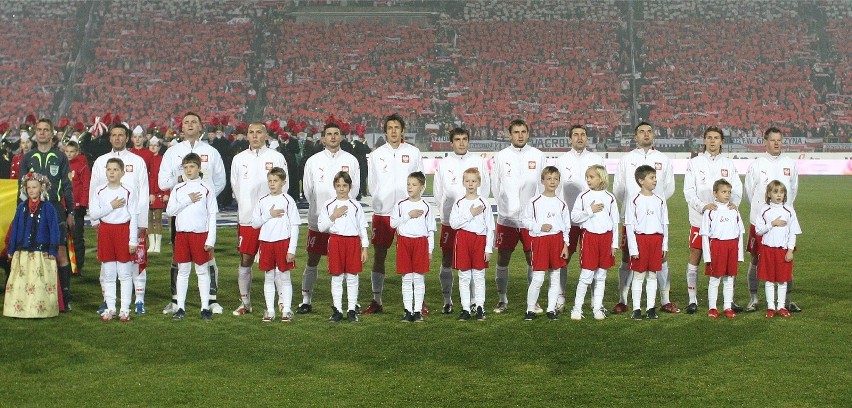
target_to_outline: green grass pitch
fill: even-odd
[[[852,224],[852,177],[801,177],[797,208],[803,230],[795,260],[795,301],[805,310],[790,319],[765,320],[762,313],[741,314],[734,320],[706,318],[706,277],[699,277],[700,314],[662,315],[658,321],[631,321],[621,314],[600,322],[589,318],[576,322],[563,315],[559,321],[521,321],[527,283],[521,252],[516,252],[511,269],[509,313],[464,323],[438,313],[442,301],[437,273],[440,251],[436,251],[427,280],[427,301],[433,313],[424,324],[401,324],[400,277],[389,272],[384,293],[386,314],[365,316],[359,324],[326,322],[330,309],[329,281],[323,259],[314,299],[315,312],[289,323],[262,323],[262,274],[255,271],[252,291],[256,313],[236,318],[229,313],[237,306],[235,228],[220,229],[217,257],[221,270],[219,299],[227,311],[209,323],[199,320],[196,279],[193,275],[188,294],[188,319],[178,323],[160,313],[168,298],[168,252],[150,257],[146,314],[127,323],[102,323],[94,312],[101,300],[95,259],[92,253],[84,277],[73,279],[74,311],[51,320],[0,319],[0,406],[415,406],[461,407],[466,406],[848,406],[852,398],[850,267],[850,228]],[[680,177],[675,195],[670,199],[672,299],[683,308],[687,302],[685,279],[687,220]],[[305,254],[301,249],[293,275],[294,305],[298,304]],[[605,305],[611,307],[616,299],[617,270],[612,268],[607,283]],[[745,263],[741,265],[735,295],[738,303],[746,303]],[[496,298],[493,263],[487,274],[487,306],[492,307]],[[370,298],[369,272],[361,276],[360,302],[367,305]],[[577,277],[576,257],[569,271],[569,299],[573,298]],[[746,202],[740,214],[749,214]]]

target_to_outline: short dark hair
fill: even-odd
[[[284,181],[287,179],[287,175],[285,170],[283,168],[279,167],[273,167],[268,173],[268,175],[276,176],[277,177]]]
[[[411,173],[408,175],[408,178],[413,178],[417,180],[421,185],[425,186],[426,178],[424,173],[420,171],[416,171]]]
[[[395,113],[386,117],[383,123],[383,129],[386,133],[387,131],[387,126],[388,122],[393,121],[397,121],[400,125],[403,131],[404,132],[406,125],[404,120],[399,114]]]
[[[189,163],[193,163],[200,167],[201,167],[201,159],[199,155],[195,153],[189,153],[182,159],[181,164],[182,166]]]
[[[54,130],[54,125],[52,121],[50,119],[46,118],[40,118],[36,123],[36,124],[41,123],[47,123],[50,128],[51,132],[55,131]]]
[[[108,159],[106,164],[107,166],[111,163],[117,164],[122,171],[124,171],[124,161],[117,157],[113,157]]]
[[[333,183],[337,183],[338,179],[342,179],[344,183],[346,183],[350,188],[351,190],[352,184],[352,179],[348,172],[344,171],[339,171],[341,172],[336,173],[333,179]]]
[[[638,123],[634,129],[634,135],[636,131],[637,132],[639,127],[644,126],[648,126],[652,128],[653,130],[653,125],[645,121],[640,121],[642,122]]]
[[[725,137],[724,132],[719,128],[715,126],[709,126],[704,132],[702,136],[702,138],[706,138],[707,134],[710,132],[716,132],[720,134],[721,138],[724,142]]]
[[[652,167],[648,165],[642,165],[637,168],[634,173],[635,179],[638,185],[640,179],[641,180],[646,177],[650,174],[655,174],[656,170]]]
[[[576,125],[572,125],[569,130],[569,138],[573,131],[573,130],[577,129],[581,129],[588,133],[588,131],[585,126],[578,124],[574,124]]]
[[[455,136],[464,136],[468,138],[469,141],[470,137],[470,134],[468,130],[460,127],[454,127],[449,133],[450,143],[454,140]]]
[[[510,122],[510,123],[507,128],[507,130],[511,133],[513,127],[519,126],[523,126],[529,133],[529,127],[528,125],[524,120],[520,119],[515,119]]]
[[[110,133],[112,132],[111,131],[117,128],[123,129],[125,134],[128,138],[131,134],[130,128],[122,123],[116,123],[110,127]]]
[[[550,174],[554,174],[554,173],[560,176],[560,180],[561,179],[561,175],[557,167],[553,166],[546,166],[542,171],[541,175],[541,179],[544,180],[545,176]]]
[[[186,117],[187,116],[195,116],[198,120],[200,125],[202,123],[202,119],[201,119],[200,115],[192,111],[188,111],[183,115],[182,119]]]
[[[323,127],[322,133],[323,137],[325,135],[325,131],[330,128],[338,128],[336,129],[340,130],[340,125],[334,122],[328,122],[330,123],[326,123]]]
[[[732,186],[727,180],[723,179],[719,179],[714,182],[713,187],[713,191],[714,193],[718,191],[719,187],[724,186],[728,186],[726,187],[732,188]]]
[[[79,143],[76,142],[72,140],[69,140],[66,144],[65,142],[65,147],[66,149],[70,147],[75,148],[79,151],[80,150]]]
[[[781,130],[776,127],[769,127],[764,133],[764,139],[766,139],[770,136],[769,135],[773,133],[777,133],[783,136],[783,134]]]

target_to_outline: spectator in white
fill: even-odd
[[[787,199],[786,204],[793,205],[797,194],[798,186],[798,174],[796,162],[789,157],[781,155],[783,139],[781,130],[772,126],[764,132],[764,137],[767,155],[758,158],[750,165],[745,178],[745,184],[746,196],[751,203],[750,218],[750,228],[748,244],[748,250],[752,255],[748,273],[748,286],[750,294],[750,300],[745,310],[749,312],[757,311],[758,302],[757,290],[758,290],[757,267],[759,260],[758,252],[761,244],[761,237],[755,233],[755,224],[759,223],[761,208],[765,202],[766,187],[772,180],[777,180],[785,185],[787,192]],[[787,283],[786,309],[790,312],[800,312],[801,308],[791,301],[792,279]]]
[[[594,165],[604,165],[604,159],[599,155],[587,150],[588,143],[587,130],[583,125],[574,125],[568,130],[571,143],[571,149],[557,159],[556,166],[560,173],[560,183],[557,193],[557,197],[561,198],[570,208],[574,208],[574,204],[578,196],[589,189],[585,177],[587,169]],[[565,302],[565,292],[567,287],[568,269],[572,256],[576,252],[581,233],[580,224],[572,222],[569,235],[568,256],[565,267],[560,269],[560,277],[561,291],[557,300],[556,311],[560,313],[564,310]]]
[[[463,184],[463,174],[467,169],[474,168],[478,170],[480,175],[488,174],[487,160],[483,157],[468,151],[470,135],[469,130],[457,127],[451,130],[449,136],[454,151],[439,161],[434,177],[433,191],[437,205],[440,209],[441,217],[440,246],[443,254],[439,277],[444,299],[443,314],[449,314],[453,312],[452,292],[453,284],[452,262],[456,231],[450,225],[451,210],[457,201],[465,197],[466,190]],[[489,177],[484,177],[476,193],[486,201],[490,193],[490,181]],[[472,279],[470,290],[473,291]]]
[[[131,189],[137,197],[148,197],[149,185],[147,168],[144,158],[127,150],[127,143],[131,132],[125,124],[116,124],[109,130],[109,141],[112,147],[111,151],[98,157],[93,164],[89,190],[89,201],[96,199],[96,187],[107,184],[107,178],[106,169],[108,160],[112,158],[119,158],[124,164],[124,174],[120,182]],[[148,203],[146,199],[137,200],[138,213],[137,221],[139,246],[131,266],[131,274],[135,295],[135,313],[142,314],[146,312],[144,301],[147,277],[146,269],[147,265],[147,248],[145,242],[146,233],[148,226]],[[105,301],[97,313],[102,314],[107,307]],[[100,224],[98,220],[92,221],[93,228]],[[103,276],[104,270],[102,265],[101,276]]]
[[[182,120],[181,134],[183,141],[176,143],[167,149],[163,157],[158,176],[158,184],[161,190],[170,190],[178,183],[183,181],[182,159],[189,153],[197,153],[201,160],[201,166],[202,180],[207,182],[213,186],[214,192],[217,196],[223,191],[226,185],[226,175],[223,161],[219,154],[212,146],[201,140],[203,127],[200,115],[190,111],[185,114]],[[219,314],[223,312],[222,306],[217,302],[218,282],[218,269],[214,254],[208,264],[210,276],[210,309],[212,313]],[[171,266],[172,302],[164,308],[164,314],[173,314],[178,311],[176,290],[177,266],[173,261]]]
[[[493,311],[498,314],[507,311],[508,301],[507,293],[509,272],[508,266],[515,248],[520,240],[522,244],[527,266],[528,285],[532,278],[531,253],[531,237],[521,221],[521,207],[541,191],[541,173],[545,164],[545,154],[536,148],[527,144],[530,136],[528,124],[520,119],[515,119],[508,125],[508,135],[511,145],[495,154],[491,182],[493,195],[497,202],[498,216],[495,237],[495,246],[498,251],[498,256],[495,279],[499,297],[498,302]],[[537,304],[535,313],[540,313],[541,309]]]
[[[743,186],[733,161],[721,154],[724,141],[724,133],[719,127],[711,126],[704,131],[703,138],[705,148],[703,153],[689,160],[684,179],[683,193],[688,206],[688,213],[690,225],[689,240],[689,255],[686,274],[689,302],[686,311],[689,315],[697,312],[697,281],[698,265],[702,258],[702,239],[699,233],[702,222],[702,214],[709,210],[713,211],[717,209],[714,198],[713,189],[714,183],[721,178],[731,184],[731,196],[727,208],[736,209],[741,202]],[[741,307],[733,303],[731,308],[736,312],[742,312]]]
[[[638,147],[621,158],[614,179],[613,193],[621,203],[622,221],[624,217],[624,212],[628,206],[626,202],[630,197],[635,197],[641,189],[639,185],[635,180],[635,171],[639,166],[648,165],[656,170],[657,185],[653,192],[667,201],[673,195],[675,187],[674,176],[671,163],[667,156],[653,148],[654,140],[654,130],[651,124],[641,121],[635,128],[635,142]],[[632,274],[629,268],[629,255],[626,238],[622,239],[622,263],[619,270],[619,302],[612,311],[617,314],[628,311],[627,302],[628,293],[631,288]],[[662,305],[661,310],[671,313],[677,313],[680,311],[669,299],[670,285],[667,260],[663,259],[662,269],[657,275]],[[623,226],[622,237],[626,236],[626,230]]]
[[[240,306],[232,313],[238,316],[252,312],[250,292],[252,276],[252,266],[260,244],[259,238],[260,230],[252,227],[252,220],[255,209],[261,198],[269,194],[269,188],[267,180],[267,173],[274,168],[280,168],[287,172],[288,168],[283,155],[277,151],[267,147],[268,133],[265,124],[257,122],[248,125],[247,138],[250,147],[233,157],[230,172],[230,182],[238,208],[238,238],[237,249],[240,254],[240,263],[237,276],[240,298]],[[289,184],[289,176],[284,183],[283,191],[287,191]]]
[[[396,231],[390,225],[390,214],[395,203],[408,197],[407,190],[407,176],[416,171],[423,171],[421,154],[418,148],[404,141],[405,121],[396,113],[385,118],[384,126],[387,142],[373,151],[369,157],[368,170],[368,186],[373,198],[372,241],[374,248],[374,261],[371,277],[373,300],[368,308],[364,310],[364,314],[378,313],[383,311],[382,300],[382,293],[385,276],[385,262],[388,250],[393,242]],[[421,313],[427,315],[425,305]],[[357,189],[353,189],[357,194]]]
[[[340,146],[343,139],[342,133],[338,124],[333,122],[325,125],[322,132],[321,141],[325,147],[323,151],[313,154],[305,163],[302,180],[305,197],[309,204],[308,217],[308,232],[306,242],[306,249],[308,257],[302,280],[302,302],[297,306],[296,314],[306,314],[312,312],[312,300],[313,290],[318,274],[318,265],[321,257],[328,255],[329,233],[321,232],[319,221],[320,207],[327,201],[336,198],[334,183],[335,175],[339,172],[348,172],[352,180],[352,185],[349,191],[350,198],[356,199],[360,188],[360,171],[357,159],[351,154],[342,150]]]

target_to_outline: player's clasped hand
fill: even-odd
[[[283,209],[275,209],[275,208],[274,204],[270,210],[270,216],[274,218],[279,218],[283,216],[287,212]]]
[[[348,206],[336,206],[333,213],[332,213],[330,217],[333,221],[347,214],[348,210]]]
[[[200,201],[202,197],[202,194],[198,192],[194,192],[189,194],[189,197],[193,203]]]
[[[481,206],[470,207],[470,212],[472,216],[477,216],[483,213],[485,209],[485,206],[483,205],[479,205]]]
[[[602,203],[595,203],[595,201],[593,201],[590,207],[593,213],[596,213],[602,211],[604,207],[604,204]]]
[[[414,209],[416,210],[412,210],[408,213],[410,218],[417,218],[423,215],[424,213],[425,212],[421,209]]]
[[[550,232],[552,229],[553,228],[551,224],[544,224],[543,226],[542,224],[541,231],[544,232]]]
[[[111,205],[113,209],[117,209],[125,206],[127,201],[123,198],[119,198],[117,197],[111,201]]]
[[[784,220],[779,216],[774,220],[770,224],[774,227],[782,227],[787,225],[787,222]]]

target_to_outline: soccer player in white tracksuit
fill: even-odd
[[[703,256],[705,263],[705,274],[710,277],[708,287],[708,316],[712,318],[719,318],[717,307],[718,289],[721,280],[723,287],[723,309],[725,317],[731,319],[736,317],[736,312],[732,309],[733,303],[735,278],[738,272],[738,262],[743,262],[743,250],[742,237],[744,233],[744,226],[741,218],[736,208],[729,208],[728,204],[732,197],[732,185],[724,179],[719,179],[713,183],[714,209],[708,209],[703,212],[700,230]]]
[[[433,183],[433,191],[441,216],[440,246],[442,251],[442,262],[439,277],[444,299],[443,314],[449,314],[453,312],[452,292],[453,284],[452,266],[456,231],[450,224],[451,213],[456,202],[460,199],[465,197],[466,191],[463,181],[463,175],[466,170],[473,168],[478,170],[481,180],[477,193],[486,203],[490,192],[490,177],[481,177],[488,174],[487,160],[483,156],[468,151],[469,141],[469,131],[461,128],[455,128],[449,132],[454,152],[449,154],[440,161],[436,170]],[[474,286],[470,285],[469,297],[474,297]]]
[[[582,318],[582,307],[588,287],[594,283],[591,303],[593,316],[597,321],[606,318],[603,302],[607,270],[615,264],[614,255],[618,248],[619,238],[619,212],[616,197],[607,191],[608,175],[603,165],[593,165],[586,170],[585,178],[590,189],[580,194],[575,201],[571,211],[572,223],[577,223],[582,229],[579,239],[582,239],[580,263],[581,270],[578,281],[572,313],[572,318]]]
[[[788,204],[784,204],[787,198],[787,189],[780,181],[774,180],[767,185],[766,194],[766,204],[762,207],[757,224],[753,224],[755,228],[756,233],[762,237],[762,243],[759,250],[761,258],[757,273],[758,278],[765,281],[765,290],[768,307],[766,317],[770,318],[777,314],[786,318],[791,317],[790,312],[785,305],[787,286],[792,279],[792,265],[796,244],[796,236],[802,233],[796,213],[792,206]],[[775,301],[775,286],[777,282],[778,288],[777,305]]]
[[[405,121],[398,115],[394,114],[385,118],[384,127],[387,143],[374,150],[370,155],[368,165],[368,186],[373,199],[372,236],[371,242],[374,247],[374,259],[371,277],[373,300],[368,308],[364,310],[365,314],[383,312],[382,293],[385,276],[385,262],[388,250],[392,244],[396,232],[390,225],[390,215],[395,203],[407,197],[406,187],[408,175],[417,171],[423,171],[423,165],[419,149],[413,145],[404,142]]]
[[[531,265],[533,270],[527,293],[527,306],[524,320],[531,320],[537,317],[535,313],[537,301],[546,273],[549,274],[550,284],[546,313],[547,317],[551,320],[557,320],[556,303],[561,290],[560,279],[560,268],[565,267],[567,256],[571,223],[570,210],[567,204],[560,198],[556,196],[556,191],[560,183],[560,174],[556,167],[550,166],[544,168],[541,175],[542,193],[530,199],[522,211],[521,220],[524,226],[529,232],[531,239]]]
[[[306,242],[306,249],[308,257],[302,280],[302,300],[295,313],[300,314],[310,313],[312,309],[313,288],[318,275],[317,267],[322,256],[328,256],[329,234],[321,231],[318,224],[320,209],[325,202],[336,197],[334,185],[332,180],[337,173],[342,171],[350,174],[353,184],[348,196],[355,201],[360,189],[360,172],[357,160],[353,155],[342,150],[340,146],[343,139],[339,126],[335,123],[329,123],[324,126],[322,139],[325,149],[311,156],[306,162],[303,172],[302,186],[305,196],[309,204],[308,217],[308,230]]]
[[[718,206],[714,203],[713,188],[714,182],[720,179],[724,179],[731,184],[731,195],[728,207],[732,209],[738,208],[742,199],[743,191],[743,186],[736,168],[732,160],[721,154],[724,137],[722,130],[716,127],[708,127],[704,132],[703,136],[705,152],[689,160],[684,178],[683,193],[688,206],[688,215],[690,224],[689,243],[689,255],[686,274],[689,302],[686,313],[692,314],[697,311],[697,272],[702,253],[702,240],[699,234],[703,212],[711,210],[716,210]],[[737,311],[741,311],[735,303],[731,307]]]
[[[201,132],[203,128],[200,117],[195,112],[189,112],[184,115],[182,123],[182,134],[185,140],[168,148],[164,154],[158,175],[158,184],[161,190],[171,190],[183,177],[182,160],[187,154],[192,153],[198,154],[201,160],[201,173],[202,179],[212,185],[215,194],[214,198],[222,192],[226,185],[226,174],[223,161],[218,151],[207,143],[201,140]],[[216,314],[221,314],[223,309],[217,300],[218,284],[218,269],[214,254],[209,261],[211,287],[210,292],[210,310]],[[171,314],[177,311],[176,279],[177,275],[177,265],[173,262],[171,271],[172,281],[172,302],[163,310],[164,314]]]
[[[110,132],[110,142],[113,148],[111,152],[98,157],[93,163],[89,189],[90,201],[94,199],[96,187],[107,183],[106,165],[109,159],[114,158],[121,159],[124,165],[124,173],[121,182],[139,196],[146,199],[135,200],[138,207],[137,225],[139,229],[138,236],[141,244],[130,267],[131,277],[136,296],[135,311],[138,315],[145,313],[144,297],[146,288],[147,272],[147,247],[144,242],[145,232],[148,226],[148,204],[149,184],[146,164],[143,158],[131,152],[126,147],[130,130],[122,124],[113,126]],[[96,227],[100,221],[92,219],[92,225]]]
[[[108,174],[106,183],[98,185],[91,194],[90,203],[90,217],[93,222],[99,222],[98,259],[102,262],[100,278],[106,308],[101,315],[102,321],[109,321],[115,317],[116,301],[115,291],[117,277],[121,285],[119,317],[122,322],[128,322],[130,318],[130,304],[133,287],[131,280],[131,267],[134,254],[138,245],[138,219],[139,215],[138,196],[136,191],[121,182],[125,165],[119,158],[109,158],[104,170]]]
[[[507,293],[509,272],[508,266],[513,252],[519,241],[522,243],[527,265],[528,284],[532,280],[531,249],[531,237],[521,221],[521,207],[541,191],[541,172],[545,165],[545,154],[538,149],[527,144],[530,136],[527,123],[519,119],[511,122],[508,127],[508,134],[511,144],[495,155],[491,176],[492,193],[497,202],[498,217],[495,235],[495,246],[498,251],[498,256],[495,279],[499,298],[494,310],[495,314],[506,312],[508,305]]]
[[[295,266],[295,256],[298,243],[299,228],[301,221],[298,209],[294,200],[285,193],[287,176],[283,168],[275,167],[268,172],[267,182],[270,193],[260,199],[254,209],[251,227],[258,229],[259,251],[260,255],[259,268],[265,273],[264,286],[264,295],[267,309],[261,321],[270,322],[275,318],[274,300],[277,286],[282,322],[289,322],[292,318],[292,294],[291,271]]]
[[[654,131],[651,125],[646,122],[642,122],[635,127],[635,140],[638,147],[622,157],[614,177],[613,194],[621,201],[622,219],[627,206],[627,202],[637,195],[641,189],[635,179],[635,170],[641,165],[649,165],[656,171],[657,185],[653,192],[667,201],[673,195],[675,188],[674,174],[670,160],[666,155],[653,148],[654,138]],[[630,291],[632,275],[629,268],[629,255],[627,251],[626,242],[622,242],[622,263],[619,269],[619,302],[613,310],[614,314],[628,311],[627,300]],[[680,310],[669,300],[670,282],[668,275],[668,263],[663,261],[663,266],[658,275],[662,310],[668,312],[676,313]]]
[[[782,145],[782,132],[775,127],[765,130],[764,137],[767,151],[766,155],[758,158],[750,165],[745,178],[745,193],[751,204],[750,219],[751,224],[749,238],[747,247],[752,256],[748,274],[748,285],[751,296],[746,311],[755,311],[758,304],[758,298],[757,294],[758,286],[757,271],[758,267],[761,238],[755,231],[755,224],[759,222],[760,211],[765,201],[766,186],[773,180],[778,180],[786,187],[787,195],[786,204],[793,205],[798,191],[798,173],[795,161],[788,157],[781,155]],[[788,284],[786,290],[786,309],[793,312],[797,312],[801,310],[790,298],[792,287],[792,279]]]
[[[581,193],[589,190],[586,180],[586,170],[593,165],[604,165],[603,157],[587,150],[588,139],[585,127],[578,125],[573,125],[569,131],[570,139],[572,147],[568,152],[557,158],[556,165],[560,173],[561,181],[557,194],[568,204],[569,208],[573,208],[576,199]],[[560,270],[561,293],[557,302],[557,311],[561,312],[565,304],[565,295],[568,278],[568,270],[572,256],[576,251],[580,238],[581,226],[577,223],[572,221],[570,236],[569,254],[566,263],[566,267]]]
[[[265,125],[261,123],[253,123],[248,126],[247,137],[249,148],[236,155],[232,161],[230,175],[231,185],[238,207],[238,243],[237,248],[241,258],[237,276],[238,286],[240,294],[240,304],[233,314],[239,316],[252,311],[250,294],[252,275],[252,265],[259,249],[260,243],[259,239],[260,229],[253,228],[252,221],[255,208],[261,198],[269,194],[269,186],[267,180],[267,173],[274,168],[280,168],[285,172],[284,185],[285,192],[289,186],[288,168],[283,155],[277,151],[266,146],[267,132]]]

